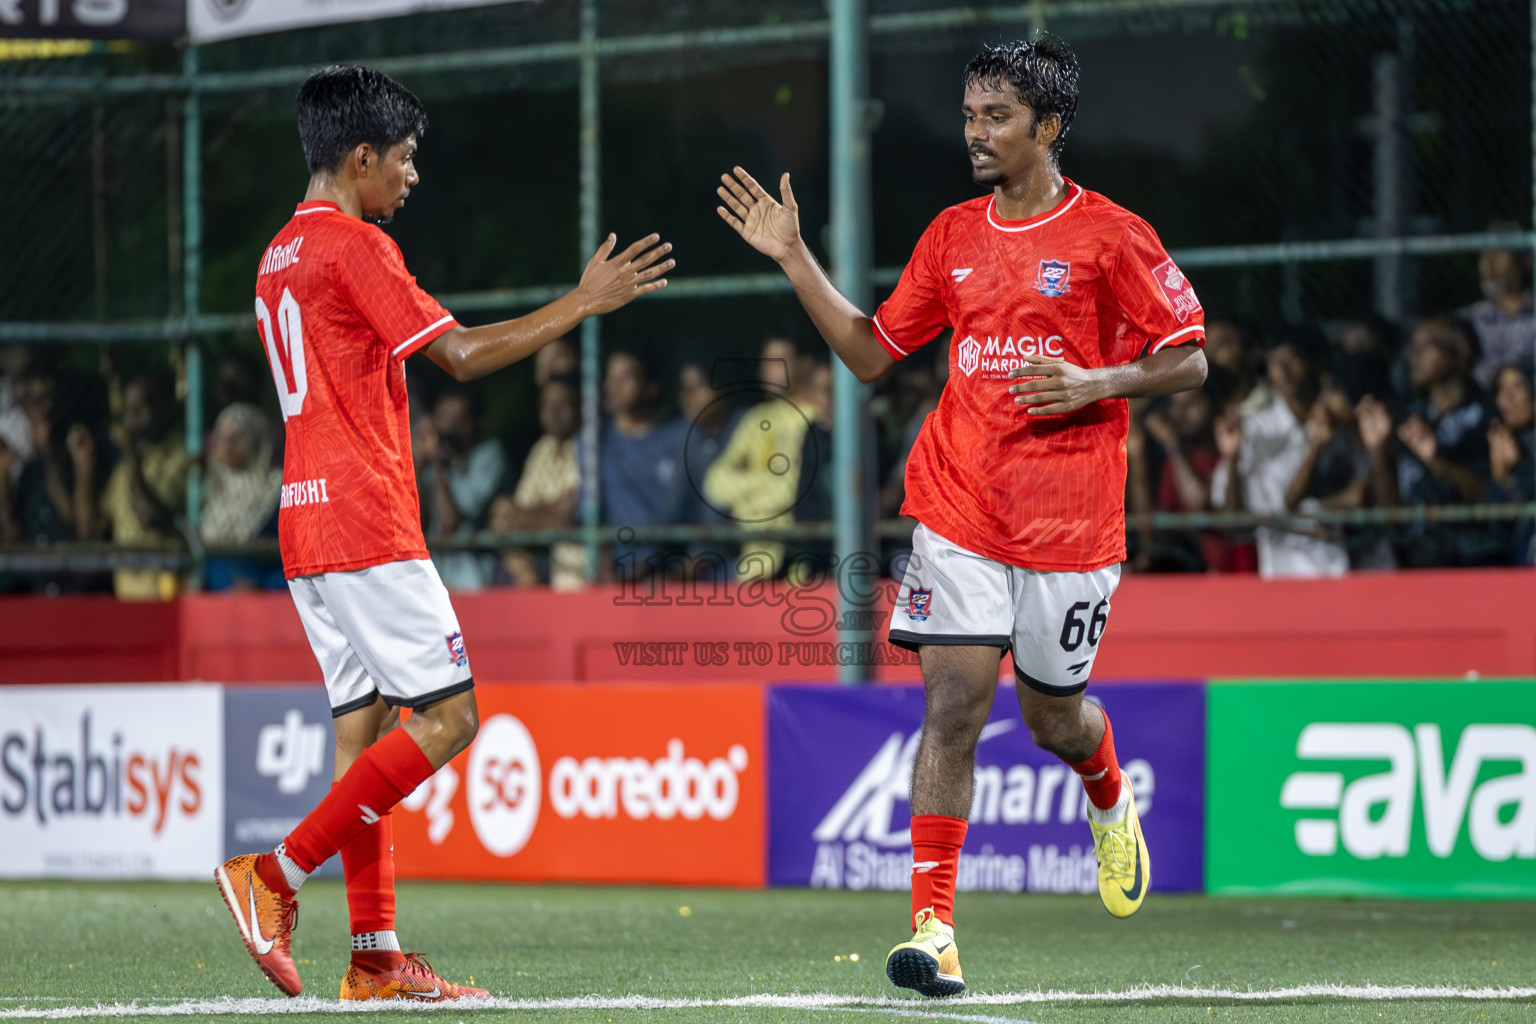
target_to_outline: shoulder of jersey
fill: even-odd
[[[1102,194],[1083,188],[1079,203],[1082,212],[1089,215],[1092,219],[1121,228],[1133,223],[1145,223],[1141,217],[1120,205]]]
[[[951,206],[943,210],[939,215],[939,219],[956,218],[963,218],[983,216],[993,197],[991,192]]]

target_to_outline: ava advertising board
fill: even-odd
[[[473,744],[396,807],[396,862],[401,877],[759,886],[764,882],[766,768],[762,689],[751,685],[477,684],[480,730]]]
[[[1338,894],[1429,897],[1536,897],[1536,715],[1536,686],[1529,682],[1213,682],[1209,689],[1210,747],[1208,886],[1212,892]]]
[[[769,884],[831,888],[906,890],[911,882],[910,775],[923,715],[924,693],[920,686],[845,687],[811,685],[770,687],[768,694],[770,785]],[[1082,785],[1062,761],[1036,748],[1021,720],[1014,688],[1002,685],[977,747],[974,797],[957,879],[960,890],[1096,892],[1096,866]],[[1204,686],[1198,683],[1096,684],[1089,693],[1110,715],[1121,764],[1133,787],[1152,859],[1154,886],[1161,891],[1200,890],[1203,880],[1205,753]]]
[[[224,782],[223,692],[215,685],[181,684],[160,686],[0,686],[0,876],[96,878],[120,877],[205,878],[223,858]]]
[[[226,856],[273,849],[328,794],[334,772],[334,730],[325,688],[312,684],[300,686],[231,686],[224,689],[224,738],[226,787],[224,837]],[[333,857],[318,869],[318,875],[342,875],[340,857]]]

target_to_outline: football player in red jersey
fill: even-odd
[[[478,377],[531,355],[590,316],[609,312],[666,285],[670,246],[651,234],[615,256],[613,234],[592,255],[575,290],[526,316],[475,328],[462,325],[414,282],[395,243],[374,224],[390,220],[420,180],[413,159],[428,122],[419,99],[380,71],[343,65],[313,73],[297,98],[300,135],[311,176],[303,203],[266,249],[257,268],[255,314],[284,415],[286,438],[279,532],[285,570],[299,615],[323,672],[335,722],[335,787],[272,853],[235,857],[214,873],[252,957],[272,981],[289,996],[302,990],[290,949],[299,886],[316,867],[340,851],[347,883],[353,951],[341,998],[434,1001],[487,994],[440,979],[420,955],[402,952],[395,932],[391,808],[474,740],[478,719],[468,655],[455,614],[423,541],[412,457],[404,360],[421,351],[460,381]],[[410,720],[400,727],[400,707],[412,708]]]
[[[962,114],[973,179],[989,193],[941,212],[922,236],[893,294],[870,317],[837,291],[803,242],[788,173],[776,201],[740,166],[721,178],[719,215],[752,246],[778,262],[825,340],[861,381],[873,381],[946,328],[953,328],[950,375],[938,408],[927,418],[907,464],[905,513],[919,521],[890,627],[890,641],[918,651],[926,688],[924,723],[911,780],[912,939],[893,948],[886,969],[892,982],[934,997],[964,992],[953,927],[954,882],[971,803],[976,743],[994,700],[1000,654],[1011,652],[1022,716],[1036,745],[1058,756],[1084,779],[1103,902],[1122,918],[1138,910],[1150,881],[1150,865],[1129,783],[1121,778],[1108,718],[1083,696],[1124,557],[1127,398],[1166,394],[1200,386],[1205,376],[1203,312],[1194,292],[1145,221],[1061,175],[1058,161],[1077,106],[1079,63],[1064,42],[1043,34],[1034,40],[986,48],[965,68]]]

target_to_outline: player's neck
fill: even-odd
[[[1066,198],[1069,189],[1057,168],[1048,166],[1042,166],[1022,177],[999,186],[995,190],[997,215],[1004,220],[1025,220],[1050,211]]]
[[[340,208],[341,212],[360,219],[362,215],[362,202],[356,191],[344,188],[332,177],[325,175],[316,175],[311,178],[303,202],[327,201],[334,203]]]

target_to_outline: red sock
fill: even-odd
[[[396,804],[432,775],[434,768],[405,729],[396,729],[366,749],[314,810],[300,822],[284,841],[285,852],[301,870],[312,871],[370,825],[374,824]]]
[[[354,935],[380,931],[392,931],[395,927],[395,871],[393,857],[392,811],[381,815],[377,823],[364,829],[340,848],[345,879],[351,930]]]
[[[911,890],[911,903],[913,919],[923,909],[932,907],[935,916],[942,922],[953,927],[953,908],[959,855],[968,827],[966,819],[937,815],[916,815],[911,818],[911,832],[914,860]]]
[[[1114,807],[1121,794],[1121,774],[1114,747],[1112,730],[1107,714],[1100,709],[1104,719],[1104,731],[1102,739],[1095,753],[1087,760],[1079,762],[1065,762],[1082,778],[1090,801],[1097,808],[1104,810]]]

